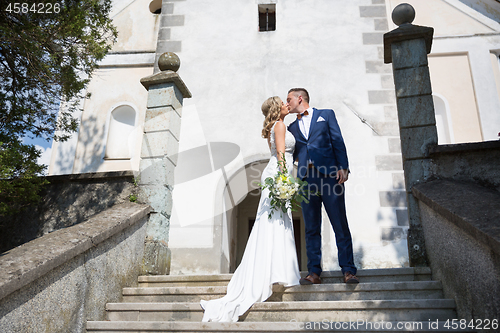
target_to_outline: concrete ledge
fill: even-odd
[[[116,205],[80,224],[63,229],[58,230],[29,242],[4,253],[0,257],[0,299],[25,286],[78,255],[84,252],[146,217],[150,211],[150,206],[131,203]]]
[[[472,183],[464,182],[441,180],[435,180],[422,184],[416,185],[411,189],[414,196],[435,211],[477,240],[490,248],[498,255],[500,255],[500,195],[495,191]]]
[[[324,310],[335,311],[356,310],[389,309],[387,310],[398,309],[454,309],[455,305],[455,301],[451,299],[423,299],[410,301],[406,300],[360,300],[338,301],[311,301],[289,302],[255,302],[250,311],[254,312],[270,310],[280,312],[288,312],[301,311],[317,311]],[[145,303],[109,303],[105,306],[108,312],[113,311],[181,311],[202,312],[204,311],[198,302],[147,302]],[[177,319],[181,322],[187,320]]]
[[[134,172],[129,170],[130,171],[123,171],[101,172],[84,173],[78,174],[56,175],[49,176],[43,177],[51,183],[59,183],[81,181],[90,181],[94,180],[99,181],[104,181],[112,179],[126,178],[130,178],[133,180],[134,176]]]
[[[438,178],[445,179],[451,179],[461,181],[473,182],[482,186],[490,188],[500,192],[500,169],[497,164],[500,159],[500,140],[483,142],[433,146],[429,147],[429,154],[432,159],[430,167],[430,171]]]
[[[130,202],[129,195],[138,193],[138,188],[135,184],[133,171],[120,171],[118,172],[103,172],[50,176],[44,178],[51,183],[44,187],[40,194],[41,198],[40,202],[13,216],[0,217],[0,253],[10,250],[16,247],[57,230],[66,228],[83,222],[95,215],[115,205]]]
[[[438,145],[429,147],[429,153],[433,158],[435,154],[457,153],[468,152],[473,151],[475,152],[488,150],[493,149],[500,149],[500,140],[495,141],[491,141],[471,143],[456,144],[442,145]]]
[[[302,332],[306,331],[313,332],[361,332],[365,333],[372,332],[382,333],[391,332],[397,332],[393,329],[388,331],[380,328],[375,328],[372,321],[358,325],[350,329],[344,327],[349,327],[350,322],[327,322],[328,328],[321,326],[322,322],[312,322],[310,321],[302,322],[293,319],[292,321],[258,322],[246,322],[248,321],[230,323],[212,322],[207,323],[203,322],[157,321],[120,321],[112,322],[108,321],[92,322],[87,322],[87,332],[104,332],[108,333],[115,332],[123,333],[128,332],[132,333],[159,332],[228,332],[232,333],[239,332],[264,332],[268,333],[275,332]],[[444,326],[446,321],[439,321],[437,327],[429,328],[429,321],[412,321],[412,332],[451,332]],[[395,328],[402,321],[387,321],[385,327],[390,327]],[[454,332],[472,332],[472,331],[459,329]],[[410,332],[408,329],[403,332]]]

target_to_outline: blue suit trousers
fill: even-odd
[[[345,188],[343,184],[339,184],[334,176],[328,176],[321,173],[313,167],[309,169],[307,175],[304,180],[308,181],[308,186],[311,193],[319,193],[319,195],[309,195],[309,203],[302,202],[301,206],[305,222],[305,231],[306,249],[308,261],[307,265],[309,273],[313,272],[320,275],[322,271],[321,264],[322,253],[321,248],[322,242],[321,238],[322,210],[323,203],[335,235],[338,252],[338,261],[343,273],[348,271],[356,275],[356,268],[354,264],[352,240],[347,220],[345,204]]]

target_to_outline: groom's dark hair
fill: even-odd
[[[298,92],[309,105],[309,94],[307,90],[303,88],[293,88],[288,91],[288,95],[291,92]]]

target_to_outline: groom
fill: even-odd
[[[319,195],[311,195],[307,204],[303,202],[301,206],[305,223],[306,250],[308,259],[308,275],[300,280],[300,284],[304,285],[321,283],[321,228],[322,202],[325,208],[334,231],[338,250],[338,260],[344,276],[344,283],[358,283],[359,281],[355,274],[357,270],[354,264],[351,234],[348,225],[345,206],[344,183],[348,178],[348,160],[345,145],[333,110],[329,109],[318,110],[309,106],[309,94],[304,88],[295,88],[288,91],[287,104],[291,113],[297,113],[297,119],[289,125],[288,130],[295,136],[296,144],[293,159],[298,162],[298,168],[297,177],[307,181],[311,192],[319,192]]]

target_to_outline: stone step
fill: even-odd
[[[297,286],[286,288],[279,285],[273,285],[273,294],[267,301],[329,301],[352,300],[380,300],[403,299],[436,299],[443,298],[442,283],[438,281],[406,281],[404,282],[388,282],[349,284],[340,283],[303,286]],[[198,302],[202,299],[207,300],[223,297],[226,293],[227,286],[200,286],[196,287],[155,287],[123,288],[123,302]]]
[[[171,275],[149,276],[138,276],[139,287],[159,287],[182,286],[222,286],[227,285],[233,274],[217,274],[215,275]],[[360,282],[385,282],[408,281],[424,281],[431,280],[431,270],[427,267],[410,267],[406,268],[370,269],[359,269],[356,275],[360,278]],[[331,284],[332,283],[343,283],[343,277],[341,271],[324,271],[321,276],[323,283]],[[308,272],[301,272],[301,276],[305,276]]]
[[[255,303],[251,309],[244,315],[240,317],[240,321],[256,322],[265,321],[269,322],[294,320],[303,322],[312,321],[355,321],[359,320],[380,321],[412,321],[445,320],[456,317],[454,300],[446,299],[406,299],[404,300],[367,300],[345,301],[314,301],[292,302],[263,302]],[[115,321],[185,321],[198,322],[202,320],[203,311],[199,303],[108,303],[106,307],[108,320]]]
[[[100,333],[111,333],[122,332],[133,333],[154,332],[158,333],[177,332],[189,333],[212,332],[266,332],[270,333],[297,332],[303,332],[305,331],[315,333],[332,331],[339,332],[363,332],[367,333],[374,332],[380,333],[417,332],[451,332],[445,327],[446,321],[413,321],[409,322],[391,321],[387,322],[367,321],[343,322],[281,322],[253,322],[219,323],[185,322],[145,321],[118,321],[114,322],[106,321],[96,321],[94,322],[87,322],[87,333],[99,332]],[[474,331],[457,329],[452,332],[472,332]]]

